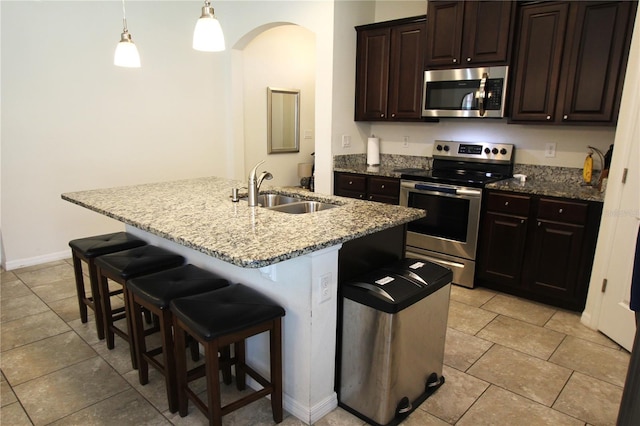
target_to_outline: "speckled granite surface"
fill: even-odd
[[[578,168],[558,167],[536,165],[514,164],[514,174],[523,174],[527,176],[526,182],[522,185],[518,179],[509,179],[487,185],[487,188],[508,191],[600,202],[604,201],[604,193],[591,186],[585,186],[582,181],[582,169]],[[400,178],[402,172],[396,171],[403,168],[421,168],[426,169],[430,168],[432,159],[428,157],[408,156],[381,154],[381,166],[372,167],[366,166],[366,153],[334,156],[334,171],[356,173]],[[599,175],[599,171],[594,171],[593,182],[597,182]]]
[[[260,207],[250,208],[245,200],[234,203],[230,200],[231,188],[245,186],[246,182],[213,177],[187,180],[85,191],[61,194],[63,199],[190,248],[241,267],[258,268],[312,252],[415,220],[424,216],[424,211],[396,206],[313,193],[297,188],[275,188],[264,185],[261,192],[269,192],[296,195],[315,200],[340,204],[337,208],[306,214],[290,214],[273,211]]]

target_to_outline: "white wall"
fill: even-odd
[[[127,2],[128,27],[141,53],[142,69],[122,69],[112,66],[113,53],[122,29],[121,3],[117,2],[3,1],[1,19],[2,54],[1,207],[4,266],[9,269],[68,256],[67,242],[73,238],[120,229],[120,224],[61,200],[60,193],[78,190],[211,175],[241,178],[244,148],[236,143],[236,137],[242,136],[243,118],[237,114],[236,90],[242,86],[232,68],[237,46],[243,46],[254,37],[252,30],[273,23],[291,23],[306,27],[316,35],[318,66],[315,92],[322,92],[318,101],[331,106],[331,47],[333,43],[333,3],[327,2],[217,1],[214,6],[226,37],[228,51],[211,54],[191,50],[192,31],[201,9],[202,1]],[[330,132],[330,108],[315,121],[321,134]]]
[[[314,133],[315,107],[315,76],[316,60],[315,35],[307,29],[294,25],[286,25],[272,28],[262,33],[251,41],[242,51],[244,76],[243,87],[244,115],[244,169],[243,176],[246,176],[251,168],[260,161],[267,160],[258,170],[269,170],[274,178],[266,183],[277,186],[299,186],[300,180],[297,174],[297,163],[309,163],[313,161],[311,154],[314,150],[314,139],[304,139],[305,131]],[[300,153],[291,153],[267,154],[267,87],[300,90]]]

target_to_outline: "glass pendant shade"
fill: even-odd
[[[214,15],[214,11],[207,0],[202,10],[202,15],[198,20],[194,31],[193,42],[193,48],[196,50],[208,52],[216,52],[225,50],[225,44],[223,32],[219,22]]]
[[[114,65],[122,67],[135,68],[141,67],[140,57],[136,46],[133,42],[129,33],[126,31],[121,34],[121,39],[116,48],[114,59]]]

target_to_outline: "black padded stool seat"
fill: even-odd
[[[173,318],[168,305],[173,299],[211,291],[228,286],[229,282],[216,274],[190,264],[131,279],[126,283],[130,297],[129,301],[138,368],[139,382],[143,385],[148,384],[148,366],[152,364],[165,378],[167,398],[170,411],[174,414],[178,409],[178,404],[175,359],[175,351],[185,349],[175,347],[172,328]],[[142,319],[142,307],[159,317],[160,330],[162,341],[161,347],[147,349],[146,344],[144,326]],[[231,371],[229,366],[227,373],[229,384],[231,381]],[[162,353],[162,362],[156,357]],[[198,349],[195,345],[196,355]]]
[[[114,335],[117,334],[129,343],[132,363],[133,368],[137,368],[137,362],[136,358],[128,304],[129,298],[126,283],[129,279],[182,265],[186,261],[183,257],[168,250],[151,245],[148,245],[98,257],[95,262],[98,270],[98,283],[102,302],[104,329],[108,348],[113,349],[115,345]],[[123,285],[124,308],[112,310],[109,294],[108,279]],[[126,329],[117,328],[115,321],[126,318]]]
[[[126,232],[112,233],[71,240],[69,244],[72,250],[72,257],[81,322],[85,324],[88,320],[88,313],[87,308],[93,309],[95,315],[96,329],[99,339],[104,339],[104,330],[103,315],[101,306],[97,275],[97,270],[94,261],[99,256],[141,246],[146,245],[146,242]],[[91,296],[87,297],[86,293],[81,261],[85,261],[87,263],[89,275]]]
[[[185,332],[189,334],[203,345],[205,352],[205,368],[199,375],[187,374],[186,357],[182,350],[176,353],[178,384],[179,413],[183,417],[187,415],[189,398],[208,417],[210,425],[221,425],[222,416],[270,394],[274,422],[280,423],[283,417],[282,400],[282,362],[281,339],[281,317],[286,314],[283,308],[261,293],[241,284],[236,284],[214,291],[172,300],[170,306],[174,316],[175,340],[175,347],[179,348],[185,346]],[[258,382],[263,388],[225,406],[221,406],[219,373],[220,363],[218,356],[220,349],[230,344],[234,344],[234,355],[230,362],[235,368],[237,389],[242,390],[246,387],[246,373]],[[245,363],[245,339],[269,330],[270,354],[270,369],[271,381],[267,380]],[[189,381],[206,375],[207,391],[207,405],[200,399],[195,391],[189,388]]]

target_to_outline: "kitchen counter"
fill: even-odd
[[[309,214],[289,214],[261,208],[250,208],[245,200],[233,203],[230,198],[231,188],[244,186],[241,182],[214,177],[76,192],[62,194],[63,199],[87,208],[127,224],[240,267],[255,268],[263,267],[409,222],[424,216],[424,211],[319,194],[295,188],[270,188],[264,185],[262,191],[297,196],[341,205],[339,207]]]
[[[538,179],[534,177],[528,177],[526,181],[521,183],[519,179],[508,179],[488,184],[485,188],[514,192],[541,195],[581,200],[599,202],[603,202],[604,198],[604,193],[591,186],[586,186],[574,181],[551,181],[543,179]]]
[[[215,272],[235,283],[243,283],[265,294],[281,305],[287,311],[283,321],[283,401],[285,410],[307,424],[313,424],[337,407],[337,396],[334,385],[338,296],[339,254],[343,248],[349,260],[358,262],[352,246],[368,246],[371,238],[386,247],[389,243],[385,238],[390,232],[402,243],[406,223],[423,216],[425,211],[314,193],[298,188],[274,188],[263,185],[263,191],[297,196],[341,205],[334,208],[306,214],[291,214],[269,210],[261,207],[249,207],[246,201],[231,202],[231,188],[243,186],[247,183],[213,177],[197,179],[67,193],[62,195],[63,199],[123,222],[127,231],[154,245],[165,248],[185,257],[189,263]],[[269,377],[269,340],[263,335],[247,340],[247,359],[252,368]],[[259,387],[257,383],[248,380],[248,386]]]

